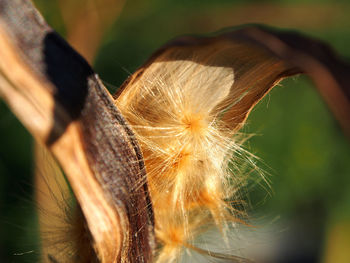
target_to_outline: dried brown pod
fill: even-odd
[[[227,257],[234,261],[245,261],[237,257],[209,252],[192,244],[195,234],[212,221],[221,229],[228,222],[241,222],[240,215],[226,202],[227,198],[234,198],[239,189],[241,179],[234,176],[234,184],[227,183],[231,176],[227,173],[228,155],[241,151],[239,141],[233,140],[244,123],[250,111],[263,96],[283,78],[294,74],[307,73],[312,78],[347,134],[350,134],[349,65],[341,60],[324,44],[293,32],[285,32],[259,26],[250,26],[238,28],[209,37],[183,37],[170,42],[155,53],[146,64],[127,80],[114,100],[87,63],[51,29],[28,1],[20,0],[0,0],[0,94],[36,140],[46,145],[58,161],[66,174],[84,215],[92,241],[92,246],[100,262],[150,262],[155,246],[153,228],[155,223],[157,241],[163,246],[157,255],[157,260],[165,262],[177,259],[179,248],[184,247],[221,258]],[[154,222],[150,196],[152,200],[155,216]],[[146,166],[146,177],[142,153]]]
[[[114,104],[112,98],[85,60],[66,44],[45,22],[29,1],[19,0],[12,1],[2,0],[0,4],[0,35],[1,55],[0,94],[15,114],[38,141],[46,145],[58,161],[66,174],[85,217],[93,241],[92,246],[101,262],[114,262],[122,260],[133,262],[147,261],[151,258],[153,239],[153,217],[146,184],[137,190],[133,189],[135,182],[144,175],[141,153],[132,133]]]
[[[140,68],[129,78],[116,95],[116,104],[133,129],[139,142],[144,156],[150,192],[155,214],[156,237],[163,246],[158,255],[158,262],[170,262],[177,258],[181,247],[193,248],[196,234],[206,225],[213,223],[220,229],[224,229],[228,222],[241,222],[242,211],[235,210],[231,203],[241,200],[239,191],[246,178],[241,172],[236,159],[241,159],[246,152],[241,147],[240,131],[253,107],[283,78],[297,74],[306,73],[311,77],[346,133],[350,135],[349,65],[342,61],[325,44],[294,32],[284,32],[261,26],[249,25],[219,33],[209,37],[197,37],[187,36],[173,40],[160,49]]]

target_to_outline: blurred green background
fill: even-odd
[[[265,233],[264,242],[273,249],[264,252],[265,262],[350,262],[350,144],[310,81],[307,77],[295,77],[284,81],[269,94],[255,109],[249,118],[244,131],[255,135],[245,146],[262,159],[261,166],[266,172],[271,188],[264,184],[249,188],[252,220],[259,226],[257,232],[266,225],[270,227]],[[170,39],[183,34],[204,34],[228,27],[246,23],[263,23],[278,27],[297,30],[326,41],[345,59],[350,57],[350,1],[314,0],[253,1],[215,0],[131,0],[124,3],[122,11],[103,36],[93,64],[95,70],[111,90],[115,91],[132,72],[145,61],[152,52]],[[37,226],[33,200],[33,175],[32,138],[9,110],[4,102],[0,101],[0,262],[38,262]],[[36,5],[52,27],[65,37],[68,33],[59,0],[35,0]],[[277,242],[271,242],[269,236],[278,238]],[[87,6],[90,1],[83,1]]]

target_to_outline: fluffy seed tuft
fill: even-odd
[[[216,83],[210,83],[200,78],[185,80],[181,79],[184,75],[205,76],[219,71],[216,67],[209,68],[199,64],[181,61],[183,68],[179,68],[175,62],[163,62],[158,65],[153,65],[154,71],[143,75],[142,80],[129,84],[117,99],[116,104],[133,129],[142,149],[147,173],[147,178],[154,208],[157,240],[162,246],[158,256],[158,262],[170,262],[175,261],[182,247],[192,248],[197,233],[213,222],[222,232],[227,222],[240,221],[235,216],[235,212],[229,200],[236,200],[240,181],[240,174],[232,174],[230,160],[234,153],[239,153],[241,148],[235,132],[228,129],[226,123],[219,118],[223,112],[216,107],[226,98],[233,83],[233,72],[228,69],[222,69],[222,77],[213,78]]]

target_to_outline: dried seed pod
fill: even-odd
[[[159,242],[163,247],[158,256],[158,262],[176,261],[181,247],[192,248],[197,233],[203,230],[203,226],[215,223],[220,230],[225,229],[228,222],[241,221],[241,211],[235,210],[231,203],[241,200],[239,191],[246,178],[235,163],[245,154],[249,156],[241,146],[242,139],[239,131],[253,107],[283,78],[300,73],[309,73],[321,91],[331,92],[339,97],[340,105],[336,105],[326,98],[345,130],[349,132],[350,117],[349,100],[342,94],[348,92],[349,78],[340,72],[349,72],[348,66],[342,62],[322,44],[297,34],[280,32],[258,26],[249,26],[206,38],[186,37],[176,39],[159,50],[134,74],[130,77],[116,96],[116,104],[133,129],[140,144],[144,157],[152,201],[154,206],[156,233]],[[301,41],[296,46],[292,46],[295,40]],[[333,88],[326,87],[324,81]],[[333,62],[328,66],[327,61]]]
[[[239,132],[253,106],[283,77],[302,72],[307,73],[312,77],[345,130],[350,132],[349,65],[339,60],[325,45],[294,33],[283,33],[260,27],[251,27],[239,29],[208,38],[184,37],[171,42],[162,48],[125,83],[115,102],[87,63],[50,29],[28,1],[20,0],[0,0],[0,93],[13,111],[37,140],[45,144],[58,160],[67,176],[86,221],[86,229],[92,237],[87,241],[94,250],[100,262],[151,262],[154,248],[153,213],[146,182],[148,180],[155,213],[156,235],[162,247],[156,259],[160,262],[176,261],[182,246],[220,258],[228,258],[234,261],[245,261],[241,258],[209,252],[194,245],[194,238],[209,224],[213,223],[224,232],[226,224],[242,220],[240,215],[227,200],[234,201],[238,198],[242,179],[238,169],[229,161],[232,154],[244,155]],[[118,105],[131,127],[126,122],[114,103]],[[141,151],[144,155],[147,173],[146,177]],[[56,261],[55,257],[49,254],[47,260]],[[234,168],[233,179],[229,173]],[[81,220],[77,227],[84,225]]]
[[[153,222],[152,207],[149,201],[147,185],[134,189],[135,182],[145,175],[140,151],[132,133],[114,104],[112,98],[85,60],[66,44],[45,22],[29,1],[21,0],[0,0],[0,93],[11,109],[36,139],[47,146],[59,162],[69,181],[86,220],[93,242],[90,246],[94,248],[100,262],[114,262],[118,261],[135,262],[148,262],[152,258],[153,232]]]

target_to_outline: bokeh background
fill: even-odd
[[[262,159],[259,165],[265,170],[270,186],[265,183],[253,183],[249,188],[247,199],[251,205],[249,210],[252,220],[256,224],[255,239],[247,242],[248,253],[260,253],[263,262],[307,262],[342,263],[350,262],[350,144],[309,79],[305,77],[296,77],[283,81],[254,109],[243,132],[254,134],[245,147]],[[325,41],[347,60],[350,56],[350,1],[320,0],[241,1],[235,0],[98,0],[34,0],[37,6],[51,26],[83,53],[111,91],[115,91],[132,72],[146,60],[153,51],[170,39],[182,34],[205,34],[224,28],[247,23],[262,23],[282,28],[293,29]],[[32,151],[33,139],[1,100],[0,102],[0,262],[37,262],[39,251],[37,237],[37,221],[33,195],[34,189],[33,174],[34,168]],[[264,243],[264,249],[259,248],[259,242]]]

